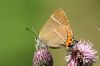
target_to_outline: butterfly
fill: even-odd
[[[74,42],[73,38],[74,40],[73,35],[69,22],[67,17],[64,11],[60,8],[57,10],[53,12],[55,13],[52,14],[44,25],[42,29],[40,31],[39,35],[36,39],[37,44],[42,45],[46,44],[48,47],[55,48],[59,48],[63,46],[69,47],[73,45],[73,40]]]

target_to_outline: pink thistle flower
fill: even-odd
[[[36,66],[52,66],[53,64],[53,60],[50,53],[47,49],[39,49],[34,53],[33,60],[33,65]]]
[[[68,54],[65,58],[65,59],[68,63],[68,65],[66,66],[92,66],[95,61],[96,63],[97,55],[96,57],[97,51],[93,49],[92,48],[93,44],[92,43],[88,41],[87,42],[85,41],[81,41],[81,40],[74,46],[73,47],[70,51],[69,53],[68,51]]]
[[[48,52],[48,48],[46,44],[41,42],[40,41],[39,39],[35,40],[37,41],[36,47],[36,51],[34,52],[33,59],[33,66],[53,66],[53,60],[51,55],[49,51]]]

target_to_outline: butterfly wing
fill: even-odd
[[[72,33],[68,20],[63,10],[61,9],[59,9],[55,11],[47,21],[44,25],[39,34],[39,39],[44,42],[47,43],[48,46],[51,47],[60,47],[61,44],[65,45],[64,41],[65,42],[67,38],[67,32],[68,32]]]

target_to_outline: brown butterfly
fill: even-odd
[[[39,44],[45,44],[50,47],[57,48],[61,47],[62,45],[67,46],[65,47],[71,46],[73,40],[73,36],[72,31],[69,24],[68,19],[66,15],[62,9],[61,8],[57,10],[50,16],[50,17],[44,25],[39,34],[39,36],[36,40],[38,45]]]

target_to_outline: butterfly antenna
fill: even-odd
[[[26,29],[28,31],[35,34],[37,36],[37,33],[36,32],[35,29],[32,28],[31,29],[28,27]],[[32,29],[32,30],[31,30]]]
[[[38,35],[38,34],[34,27],[32,27],[32,30],[37,37]]]

